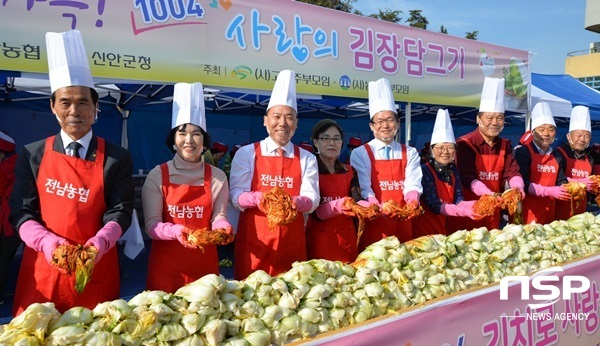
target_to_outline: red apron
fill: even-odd
[[[545,186],[555,186],[557,180],[559,169],[558,163],[553,155],[544,155],[533,151],[532,144],[526,146],[529,151],[531,156],[530,173],[530,182]],[[539,224],[546,224],[552,222],[555,218],[555,200],[551,197],[540,197],[527,194],[522,203],[522,212],[524,223],[528,224],[534,221]]]
[[[270,230],[267,221],[267,217],[257,208],[250,208],[240,213],[238,228],[234,249],[234,279],[241,280],[260,268],[272,276],[280,274],[290,269],[293,262],[306,260],[306,242],[303,215],[299,215],[293,223]],[[260,143],[256,142],[254,146],[255,154],[255,167],[250,189],[254,191],[269,192],[274,186],[279,186],[286,190],[291,196],[299,196],[302,179],[299,148],[294,146],[294,158],[275,156],[263,156],[261,152]]]
[[[373,153],[369,145],[365,144],[364,146],[371,162],[371,186],[376,198],[382,204],[387,201],[393,199],[401,206],[405,205],[403,192],[406,166],[408,160],[406,147],[401,144],[402,156],[403,159],[379,160],[375,160]],[[363,250],[368,246],[384,238],[391,236],[396,236],[402,243],[412,239],[412,224],[411,220],[405,221],[398,221],[382,215],[375,219],[366,222],[364,231],[361,237],[359,245],[359,252]]]
[[[447,224],[448,224],[446,215],[440,214],[435,214],[425,203],[421,202],[421,205],[424,209],[424,213],[421,217],[417,218],[418,221],[413,223],[413,237],[417,238],[421,236],[435,234],[452,234],[448,231]],[[451,204],[454,202],[454,194],[456,181],[454,173],[452,176],[452,185],[449,184],[438,178],[437,174],[431,163],[427,162],[426,167],[432,172],[435,182],[438,195],[440,202]]]
[[[10,209],[9,200],[15,181],[15,177],[14,170],[17,158],[16,153],[6,158],[0,162],[0,177],[2,178],[0,182],[0,234],[9,237],[11,237],[15,235],[12,225],[9,220]]]
[[[307,255],[308,259],[324,259],[349,263],[355,261],[357,254],[357,241],[355,228],[353,218],[343,215],[338,215],[326,220],[319,220],[313,217],[309,217],[306,227],[306,233]],[[319,174],[319,181],[321,200],[321,204],[329,202],[347,196],[350,189],[351,182],[354,175],[351,167],[346,165],[347,172],[344,174]]]
[[[501,183],[503,176],[507,141],[501,138],[501,147],[499,155],[485,154],[487,155],[480,154],[476,147],[470,141],[460,138],[475,151],[476,155],[475,167],[478,173],[478,179],[494,193],[498,193],[502,192]],[[470,230],[481,227],[486,227],[490,230],[499,228],[500,222],[500,211],[498,208],[494,215],[478,221],[465,217],[457,219],[457,230]],[[480,197],[473,193],[467,185],[463,189],[464,201],[478,200]]]
[[[204,246],[204,252],[199,249],[190,249],[185,247],[177,240],[160,240],[152,239],[151,248],[149,258],[146,290],[161,290],[172,294],[179,288],[198,279],[207,274],[219,274],[218,253],[215,245]],[[212,214],[212,204],[211,183],[212,171],[209,164],[204,164],[204,186],[181,185],[170,183],[168,166],[165,162],[161,166],[163,202],[163,222],[179,224],[191,229],[198,229],[209,227]]]
[[[559,147],[556,149],[561,152],[566,162],[566,167],[565,176],[568,178],[587,178],[592,172],[592,166],[588,157],[585,153],[585,160],[578,160],[569,157],[563,148]],[[556,200],[555,219],[558,220],[566,220],[575,215],[580,214],[586,211],[587,201],[587,195],[579,204],[579,208],[574,208],[574,212],[571,216],[571,201],[564,201]]]
[[[43,223],[48,230],[66,239],[72,244],[84,244],[103,227],[103,216],[106,210],[104,195],[104,180],[103,167],[105,152],[105,141],[97,137],[97,148],[95,162],[69,156],[53,151],[54,135],[46,140],[44,154],[40,164],[36,184],[39,195],[41,212]],[[119,298],[120,284],[119,266],[116,246],[109,250],[94,267],[91,280],[81,294],[74,292],[75,275],[63,275],[46,261],[43,252],[38,252],[25,246],[14,298],[13,314],[18,315],[32,303],[52,301],[61,313],[72,307],[78,306],[92,309],[99,303]]]

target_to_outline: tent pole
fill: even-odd
[[[525,132],[529,131],[530,129],[531,109],[531,93],[533,84],[532,77],[532,70],[531,66],[532,62],[532,58],[533,54],[529,50],[528,54],[529,60],[528,68],[529,80],[529,84],[527,90],[527,110],[525,118]]]
[[[405,111],[406,115],[405,122],[405,145],[409,145],[411,137],[411,102],[406,103]]]

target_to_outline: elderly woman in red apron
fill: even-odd
[[[299,214],[311,212],[319,205],[318,170],[315,156],[307,151],[292,144],[291,139],[298,125],[296,97],[296,81],[294,71],[284,70],[278,74],[267,110],[263,120],[269,136],[263,140],[240,148],[233,159],[230,178],[231,188],[231,204],[241,211],[234,246],[234,278],[239,280],[245,278],[256,270],[263,270],[273,276],[289,270],[293,262],[306,260],[306,245],[304,219],[301,214],[290,224],[269,229],[266,215],[257,208],[261,202],[263,194],[278,186],[287,191],[293,200],[293,204]]]
[[[586,189],[591,190],[595,188],[596,183],[588,178],[592,173],[594,165],[593,157],[588,155],[585,150],[589,147],[591,139],[591,126],[589,110],[586,106],[576,106],[572,109],[570,121],[569,131],[566,136],[567,141],[558,147],[555,154],[561,171],[564,173],[568,181],[578,182],[586,184]],[[555,219],[559,220],[565,220],[575,215],[585,212],[587,203],[587,197],[577,205],[573,205],[573,209],[570,201],[556,201]]]
[[[456,149],[454,134],[448,110],[440,109],[438,111],[430,143],[430,154],[425,163],[421,165],[423,176],[422,182],[423,188],[423,193],[421,197],[421,203],[425,213],[413,223],[413,237],[417,238],[424,235],[439,234],[448,235],[457,230],[456,225],[462,216],[472,219],[479,218],[473,208],[475,201],[463,201],[461,181],[454,161]]]
[[[519,172],[519,167],[512,155],[512,147],[510,141],[499,136],[504,127],[504,79],[500,79],[485,77],[477,119],[477,129],[459,138],[457,142],[457,166],[462,179],[463,191],[465,200],[475,200],[484,195],[492,195],[502,193],[507,185],[511,188],[518,189],[523,197],[525,196],[523,180]],[[489,229],[500,228],[500,212],[498,208],[494,215],[478,221],[462,218],[459,223],[458,228],[468,230],[484,226]]]
[[[408,204],[419,205],[419,197],[422,192],[421,182],[422,172],[420,166],[420,156],[415,148],[398,143],[395,138],[400,125],[394,100],[389,81],[383,78],[374,82],[369,82],[369,99],[370,127],[375,138],[352,152],[350,162],[357,171],[362,195],[369,203],[380,204],[392,199],[402,206]],[[389,236],[395,236],[402,242],[412,239],[412,224],[411,220],[400,221],[383,215],[375,219],[366,222],[365,229],[359,243],[359,252],[371,244]]]
[[[358,254],[355,223],[352,217],[352,212],[343,205],[349,196],[364,206],[369,206],[368,202],[362,200],[356,171],[350,166],[340,162],[339,157],[343,141],[343,132],[341,128],[334,120],[325,119],[314,125],[311,136],[316,153],[319,170],[319,184],[321,200],[320,204],[307,220],[306,231],[307,255],[308,259],[323,259],[346,262],[353,262]]]
[[[551,145],[556,137],[556,127],[550,107],[546,102],[538,102],[532,112],[531,128],[532,126],[532,141],[516,148],[514,152],[515,159],[519,165],[521,174],[528,192],[522,203],[522,212],[523,222],[527,224],[533,222],[540,224],[546,224],[555,220],[555,200],[564,200],[568,201],[570,197],[565,187],[560,186],[568,181],[560,169]]]
[[[179,288],[207,274],[219,274],[219,261],[216,245],[207,245],[200,249],[188,243],[181,235],[186,229],[225,229],[231,233],[232,229],[227,219],[227,203],[229,195],[228,183],[224,171],[202,161],[202,154],[211,141],[207,133],[204,111],[203,88],[201,83],[177,83],[174,90],[172,126],[166,141],[167,146],[175,153],[173,159],[154,168],[148,175],[144,183],[142,194],[146,231],[152,240],[148,269],[146,288],[150,290],[160,290],[173,293]]]

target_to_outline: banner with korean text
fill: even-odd
[[[507,109],[525,109],[530,77],[528,52],[442,34],[287,0],[133,0],[111,1],[101,0],[79,1],[4,0],[0,4],[0,70],[47,73],[44,33],[50,31],[59,32],[77,28],[82,32],[94,76],[103,78],[167,83],[199,81],[208,86],[270,91],[277,74],[282,68],[296,71],[299,93],[360,98],[367,98],[367,82],[384,76],[390,80],[397,100],[434,104],[468,106],[477,107],[484,77],[506,78]]]
[[[528,291],[530,299],[522,299],[521,285],[509,285],[507,301],[501,299],[499,285],[493,285],[487,288],[449,297],[426,304],[420,308],[396,315],[389,315],[335,332],[328,333],[306,343],[311,344],[344,345],[439,345],[446,346],[485,345],[492,346],[515,345],[527,346],[550,345],[600,345],[600,322],[600,255],[596,255],[562,266],[563,271],[555,275],[560,281],[544,281],[545,290],[537,290],[530,286]],[[584,276],[589,282],[589,288],[582,293],[568,294],[564,300],[565,277]],[[561,291],[560,298],[553,300],[534,301],[535,295],[544,294],[551,290],[555,293]]]

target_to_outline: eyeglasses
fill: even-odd
[[[446,152],[450,153],[454,153],[456,150],[457,149],[453,146],[448,146],[444,147],[434,146],[433,148],[436,152],[441,153]]]
[[[321,137],[317,139],[323,142],[328,143],[329,143],[332,141],[336,144],[338,144],[342,142],[342,138],[336,137]]]
[[[395,118],[389,118],[387,119],[382,119],[375,121],[371,121],[371,123],[377,126],[381,126],[385,124],[387,124],[389,125],[397,121],[396,120]]]

